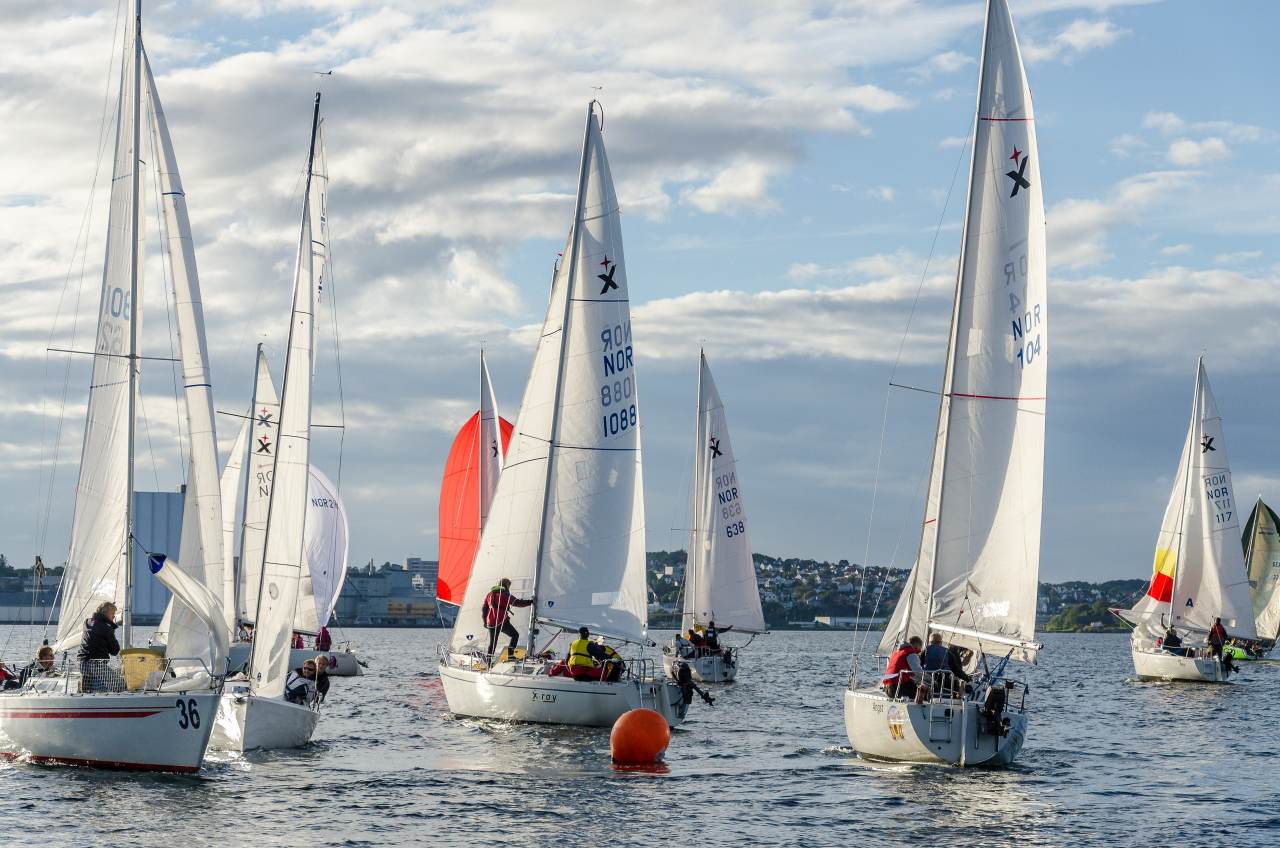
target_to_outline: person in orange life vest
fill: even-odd
[[[882,681],[882,688],[890,698],[914,698],[917,703],[923,703],[929,692],[928,686],[921,684],[923,672],[919,657],[923,642],[919,636],[913,636],[906,642],[902,643],[889,658]]]
[[[584,626],[579,629],[578,634],[579,638],[573,641],[570,645],[567,663],[569,673],[575,680],[590,681],[598,681],[602,679],[605,671],[605,666],[592,655],[589,629]]]
[[[511,608],[529,607],[533,600],[514,598],[510,592],[511,580],[504,577],[495,585],[485,597],[482,610],[485,627],[489,630],[489,638],[488,655],[493,656],[500,634],[504,634],[510,637],[509,649],[515,649],[519,639],[519,632],[509,621]]]

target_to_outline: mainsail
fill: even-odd
[[[716,622],[718,627],[732,626],[736,630],[751,633],[763,632],[765,628],[748,531],[748,521],[724,409],[704,353],[700,354],[690,546],[686,568],[683,621],[684,628]]]
[[[1259,498],[1246,524],[1242,539],[1244,549],[1257,633],[1261,638],[1274,641],[1280,633],[1280,531],[1280,517]]]
[[[254,693],[263,697],[281,697],[289,665],[294,613],[303,566],[309,470],[312,380],[314,368],[314,317],[317,285],[322,262],[316,262],[317,245],[313,239],[313,220],[318,222],[323,212],[312,186],[324,168],[316,168],[319,128],[319,94],[316,98],[306,182],[278,430],[267,519],[265,549],[257,607],[250,671]]]
[[[967,647],[1012,649],[1019,659],[1035,661],[1034,632],[1040,543],[1048,349],[1045,225],[1032,101],[1006,0],[991,0],[987,11],[966,215],[932,468],[917,563],[895,618],[902,628],[886,633],[880,649],[891,650],[902,638],[941,629],[953,642]]]
[[[223,544],[224,562],[221,600],[228,634],[234,634],[236,625],[236,589],[237,559],[235,553],[236,525],[243,503],[242,495],[244,471],[243,460],[248,449],[252,420],[252,407],[242,422],[220,479],[220,487],[223,504]]]
[[[593,632],[640,641],[648,629],[639,407],[619,209],[593,104],[588,110],[574,220],[561,266],[554,277],[549,306],[513,435],[454,632],[454,646],[462,646],[483,632],[480,612],[485,595],[500,578],[510,578],[515,595],[536,597],[536,618],[564,628],[588,625]]]
[[[121,70],[106,249],[87,414],[74,507],[70,548],[63,579],[56,650],[65,650],[80,642],[85,620],[101,602],[112,601],[128,619],[128,572],[132,547],[129,540],[132,480],[131,446],[137,370],[137,342],[140,332],[143,242],[145,233],[141,223],[145,182],[140,179],[140,131],[138,120],[141,93],[141,66],[136,17],[130,16],[124,39],[126,50]]]
[[[1185,631],[1207,632],[1219,616],[1232,636],[1255,638],[1255,624],[1247,574],[1239,538],[1238,518],[1221,420],[1201,356],[1198,362],[1191,418],[1170,497],[1157,540],[1152,578],[1146,594],[1123,617],[1140,626],[1148,636],[1158,635],[1169,625]]]
[[[500,476],[505,454],[511,438],[512,424],[497,415],[495,401],[483,352],[481,358],[481,408],[460,429],[454,440],[447,458],[441,488],[439,511],[439,567],[437,583],[437,600],[456,605],[462,604],[474,558]]]

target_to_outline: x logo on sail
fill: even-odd
[[[618,285],[614,278],[614,274],[616,270],[616,262],[610,267],[608,267],[607,273],[597,275],[599,279],[605,283],[599,293],[603,295],[611,289],[619,289]]]
[[[268,436],[264,435],[259,437],[258,442],[260,443],[256,453],[270,455],[271,451],[270,448],[271,444]]]
[[[495,458],[498,456],[498,449],[496,439],[491,441],[491,456]]]
[[[1020,188],[1030,189],[1031,183],[1024,176],[1027,165],[1029,162],[1029,157],[1023,157],[1019,159],[1021,153],[1015,146],[1014,151],[1014,155],[1010,157],[1018,163],[1018,170],[1006,172],[1006,176],[1010,177],[1014,182],[1011,198],[1017,195]]]
[[[258,412],[258,425],[265,427],[269,427],[273,426],[271,419],[271,414],[267,409],[263,408]]]
[[[722,452],[719,446],[720,440],[716,437],[710,437],[710,448],[712,452],[712,457],[714,458],[722,456]]]
[[[1202,453],[1210,451],[1216,451],[1216,449],[1213,445],[1214,437],[1206,435],[1201,440]]]

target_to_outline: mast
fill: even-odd
[[[277,449],[272,465],[272,481],[263,536],[264,563],[259,575],[259,584],[255,614],[255,625],[261,623],[261,609],[263,601],[267,568],[266,560],[270,535],[272,510],[277,492],[277,473],[281,452],[278,441]],[[310,195],[314,161],[315,145],[317,136],[321,93],[317,92],[315,96],[303,199],[304,233],[310,233]],[[281,386],[282,420],[283,416],[283,403],[287,390],[289,375],[287,359]],[[293,335],[296,322],[293,318],[293,308],[291,305],[291,319],[286,351],[291,351],[293,347]],[[252,643],[248,665],[253,669],[256,652],[261,640],[256,638]],[[310,263],[313,247],[310,243],[300,246],[299,262],[304,254]],[[304,378],[311,380],[310,366]],[[308,280],[308,286],[313,284]]]
[[[244,461],[244,468],[240,518],[241,534],[238,552],[233,571],[233,610],[232,615],[235,628],[241,624],[240,612],[241,598],[240,576],[243,572],[248,501],[251,482],[251,462],[253,447],[252,437],[246,441]],[[250,411],[250,435],[256,415],[258,395],[257,390],[262,358],[262,343],[258,342],[256,349],[254,377]],[[234,641],[235,635],[234,631],[232,635]]]
[[[699,524],[703,513],[703,483],[707,476],[704,470],[706,444],[706,437],[703,426],[702,391],[702,374],[705,355],[704,350],[700,347],[695,402],[695,434],[694,477],[691,495],[691,504],[692,508],[690,545],[686,563],[685,584],[685,604],[689,612],[688,626],[693,627],[697,621],[696,574],[695,556],[700,563],[701,558],[697,552],[702,549],[703,529]]]
[[[138,197],[140,186],[140,120],[142,43],[141,38],[142,0],[135,0],[135,29],[133,45],[132,160],[132,175],[130,261],[130,297],[129,318],[130,324],[129,361],[127,494],[125,527],[126,531],[122,633],[123,647],[130,647],[132,630],[132,573],[135,544],[134,532],[136,405],[139,372],[137,311],[139,306],[138,287],[140,261],[139,240],[142,212]]]
[[[565,301],[563,314],[554,399],[544,482],[543,504],[539,532],[539,538],[534,567],[534,581],[528,638],[528,651],[534,652],[537,632],[538,600],[550,505],[553,463],[559,437],[565,366],[568,349],[568,337],[573,298],[573,291],[580,244],[585,188],[588,175],[587,162],[590,139],[590,121],[594,119],[593,109],[597,101],[593,100],[588,104],[587,125],[584,135],[580,165],[580,174],[577,192],[566,280]]]

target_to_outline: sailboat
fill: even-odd
[[[104,660],[76,662],[66,655],[56,676],[32,679],[21,689],[0,694],[0,732],[7,756],[25,756],[35,761],[175,772],[197,772],[208,744],[225,671],[226,642],[221,605],[209,587],[220,585],[222,560],[215,432],[203,313],[186,201],[167,124],[141,36],[141,1],[134,3],[125,35],[104,273],[69,553],[62,584],[56,651],[69,652],[79,645],[86,620],[107,601],[119,608],[123,670]],[[190,451],[179,561],[141,549],[134,535],[135,424],[142,354],[140,343],[142,272],[145,257],[144,128],[150,132],[163,212],[165,255],[173,283]],[[131,608],[134,553],[145,554],[157,578],[179,598],[169,648],[162,659],[151,652],[136,650]]]
[[[1237,659],[1259,659],[1273,649],[1280,632],[1280,517],[1259,497],[1246,523],[1242,538],[1247,572],[1253,605],[1255,627],[1258,637],[1253,650],[1240,650],[1235,653]]]
[[[923,704],[889,697],[879,684],[860,688],[854,682],[844,693],[846,731],[855,750],[865,758],[964,765],[1006,765],[1020,752],[1026,733],[1025,686],[1005,674],[1009,660],[1033,662],[1042,646],[1034,640],[1040,541],[1048,344],[1045,226],[1031,96],[1006,0],[988,0],[968,196],[933,457],[917,560],[878,649],[887,655],[908,638],[940,633],[949,645],[970,653],[973,683],[961,691],[940,679],[921,681],[931,685]]]
[[[623,646],[648,646],[640,419],[619,211],[593,100],[588,107],[573,222],[562,262],[554,277],[549,305],[519,415],[450,642],[441,652],[439,672],[450,710],[458,715],[570,725],[609,726],[624,712],[641,706],[659,711],[672,726],[683,720],[687,707],[679,686],[654,676],[650,659],[630,657],[624,677],[613,682],[577,680],[557,674],[564,666],[551,653],[556,642],[584,627]],[[490,657],[481,608],[491,587],[506,578],[515,597],[532,601],[512,617],[524,636],[525,648]]]
[[[749,538],[742,483],[739,479],[724,408],[704,353],[700,351],[696,414],[690,538],[684,581],[682,630],[705,628],[714,623],[719,633],[730,630],[753,635],[766,632]],[[664,647],[663,665],[669,677],[676,678],[678,663],[686,662],[695,680],[712,683],[732,682],[738,673],[737,650],[708,651],[684,650],[689,656],[681,657],[678,641]]]
[[[229,666],[234,670],[245,667],[252,647],[248,635],[253,625],[264,552],[264,534],[271,484],[279,400],[261,344],[257,352],[254,395],[223,472],[221,483],[224,501],[224,550],[235,551],[236,515],[240,515],[240,555],[226,561],[228,579],[224,592],[229,609],[240,610],[235,619],[227,623],[235,638],[229,652]],[[292,632],[313,637],[330,622],[346,577],[349,535],[346,509],[336,485],[314,464],[309,471],[305,529],[306,566],[300,578]],[[324,650],[296,648],[291,651],[290,669],[323,652],[330,677],[363,676],[363,662],[349,644],[337,649]]]
[[[441,618],[451,627],[456,620],[457,610],[464,597],[472,565],[489,512],[513,429],[512,423],[499,417],[485,357],[483,350],[480,359],[480,408],[459,430],[451,446],[446,462],[440,492],[437,596]]]
[[[314,318],[317,290],[324,276],[327,172],[320,123],[320,93],[314,103],[289,332],[262,543],[263,553],[253,611],[254,632],[248,663],[248,676],[229,679],[219,710],[212,747],[227,750],[296,748],[309,742],[319,719],[318,703],[295,703],[285,698],[285,681],[290,670],[292,633],[305,559],[307,508],[310,463],[311,399],[314,368]]]
[[[1130,652],[1138,679],[1201,682],[1225,682],[1230,671],[1218,656],[1212,656],[1206,644],[1209,631],[1219,617],[1231,636],[1241,639],[1257,639],[1247,575],[1240,543],[1237,513],[1222,423],[1202,358],[1198,359],[1191,417],[1178,468],[1156,545],[1152,579],[1145,594],[1132,609],[1112,611],[1133,626]],[[1171,629],[1183,643],[1174,650],[1164,644]]]

